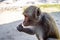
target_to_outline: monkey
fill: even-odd
[[[24,10],[23,14],[25,18],[23,22],[24,23],[19,24],[17,28],[18,31],[28,33],[26,34],[34,35],[35,34],[38,40],[47,40],[49,38],[54,38],[58,40],[59,38],[60,40],[60,37],[58,29],[56,24],[54,20],[51,16],[52,15],[47,14],[49,13],[43,12],[41,11],[39,7],[34,6],[30,6],[28,7]],[[29,25],[31,28],[28,28]],[[25,25],[25,29],[24,27]]]

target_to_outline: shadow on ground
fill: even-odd
[[[16,21],[11,23],[0,25],[0,40],[36,40],[38,39],[34,36],[36,35],[29,35],[25,33],[21,32],[18,32],[16,28],[22,21],[20,20],[18,21]]]

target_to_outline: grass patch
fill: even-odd
[[[60,4],[36,4],[37,7],[40,7],[41,11],[50,13],[51,12],[59,12],[60,10]],[[24,10],[28,7],[26,6],[22,8],[24,9]]]
[[[60,4],[41,4],[43,5],[38,5],[39,7],[48,8],[52,7],[60,9]]]

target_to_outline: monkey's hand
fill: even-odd
[[[27,33],[32,35],[36,33],[32,30],[28,28],[22,28],[24,27],[20,24],[17,28],[18,31]]]
[[[23,26],[20,24],[17,28],[17,30],[21,32],[23,30]]]

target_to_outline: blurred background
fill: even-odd
[[[35,35],[30,35],[22,32],[18,32],[16,28],[22,21],[23,23],[24,18],[23,14],[22,14],[25,9],[29,6],[33,5],[39,7],[40,7],[40,8],[42,12],[46,12],[50,14],[54,19],[55,20],[58,27],[60,33],[60,0],[0,0],[0,40],[37,40],[37,39]]]

